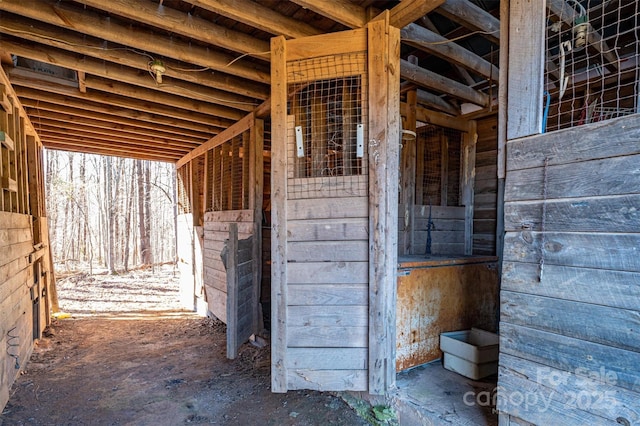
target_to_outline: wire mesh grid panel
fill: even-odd
[[[417,132],[417,146],[416,185],[416,205],[453,206],[460,206],[460,191],[462,155],[462,133],[457,130],[431,125],[420,127]]]
[[[191,213],[191,205],[190,198],[191,186],[189,168],[189,164],[187,164],[177,170],[177,181],[178,203],[178,214],[184,214]]]
[[[249,132],[247,131],[213,148],[207,152],[206,176],[207,184],[206,211],[222,211],[247,209],[249,205],[249,145],[250,141]]]
[[[289,62],[287,67],[290,122],[288,144],[289,167],[288,172],[289,181],[288,192],[290,198],[312,198],[322,196],[363,196],[367,194],[366,176],[367,172],[366,145],[367,136],[366,121],[367,116],[366,56],[363,52],[330,56]]]
[[[638,112],[639,80],[639,1],[589,0],[548,1],[545,73],[545,92],[543,110],[543,132],[572,127],[627,115]]]

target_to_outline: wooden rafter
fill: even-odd
[[[451,20],[473,31],[479,31],[482,36],[499,45],[500,29],[500,21],[488,12],[472,3],[468,0],[448,0],[436,11]]]
[[[416,98],[418,103],[428,106],[433,109],[445,112],[452,115],[460,115],[460,110],[449,103],[440,97],[432,93],[422,90],[418,89],[416,92]]]
[[[196,146],[195,144],[190,146],[175,146],[168,140],[164,139],[144,137],[143,134],[137,137],[128,135],[118,132],[114,133],[108,132],[96,132],[93,128],[78,126],[71,124],[67,124],[67,126],[53,125],[50,123],[40,123],[36,122],[34,125],[39,135],[58,135],[61,137],[78,137],[89,140],[94,139],[98,141],[112,142],[113,143],[117,142],[130,145],[132,147],[147,147],[151,146],[161,148],[169,152],[173,152],[177,153],[192,149]]]
[[[499,75],[499,69],[481,57],[453,42],[449,42],[446,38],[416,24],[411,24],[401,30],[402,41],[407,44],[430,53],[464,67],[486,78],[490,78],[495,81],[498,81]]]
[[[188,3],[227,17],[275,35],[283,35],[289,38],[297,38],[320,34],[321,31],[306,23],[287,16],[282,15],[271,9],[249,0],[184,0]]]
[[[50,149],[55,149],[75,152],[79,152],[132,158],[137,159],[144,159],[156,161],[165,161],[174,162],[182,156],[178,153],[167,153],[161,148],[157,148],[150,146],[136,149],[131,147],[127,144],[120,144],[103,140],[99,141],[83,138],[74,138],[47,134],[41,136],[41,140],[44,146]]]
[[[449,79],[436,73],[420,67],[405,60],[400,60],[401,70],[401,76],[406,79],[420,86],[436,90],[450,95],[459,99],[463,100],[485,107],[489,105],[489,96],[454,80]]]
[[[446,0],[403,0],[396,6],[389,11],[389,16],[390,24],[401,29],[423,16],[431,12],[443,4]]]
[[[467,69],[453,62],[452,65],[467,84],[472,85],[476,82]],[[420,18],[420,23],[425,25],[426,28],[437,35],[442,35],[437,28],[432,22],[427,15]]]
[[[74,140],[90,141],[102,131],[107,135],[117,132],[125,139],[137,133],[144,137],[197,145],[224,130],[251,111],[257,116],[268,114],[270,104],[269,45],[264,33],[299,38],[323,34],[332,21],[350,28],[361,28],[380,14],[380,2],[344,0],[288,0],[301,7],[279,5],[275,8],[250,0],[184,0],[162,5],[146,0],[78,0],[67,2],[39,0],[37,6],[21,0],[0,0],[0,42],[6,55],[12,52],[19,57],[60,66],[76,72],[78,78],[66,81],[29,70],[21,64],[10,71],[12,82],[33,117],[39,119],[49,133],[67,130],[63,122],[75,123],[80,134]],[[500,78],[498,67],[450,39],[480,31],[492,42],[499,41],[497,19],[468,0],[401,0],[385,12],[390,24],[403,29],[403,44],[443,59],[451,64],[464,83],[445,77],[442,71],[436,72],[401,61],[400,76],[415,89],[418,104],[453,116],[461,114],[455,100],[486,106],[490,97],[480,90]],[[434,11],[463,26],[455,35],[440,35],[426,15]],[[161,85],[148,73],[152,60],[160,60],[165,68]],[[323,16],[320,20],[299,18],[315,14]],[[224,18],[211,19],[212,13]],[[184,2],[193,6],[189,12]],[[429,63],[423,58],[420,62],[425,66]],[[422,19],[421,25],[411,23]]]
[[[224,126],[207,125],[183,120],[176,117],[169,117],[148,112],[90,100],[88,97],[80,99],[73,97],[47,92],[26,87],[15,86],[16,92],[25,106],[40,109],[64,112],[68,111],[79,117],[87,116],[91,117],[93,113],[113,117],[113,121],[130,120],[142,127],[164,129],[170,133],[175,133],[190,136],[207,138],[219,132]],[[94,92],[89,95],[96,96],[99,92]]]
[[[487,106],[490,98],[485,94],[456,81],[445,77],[405,61],[401,61],[401,77],[422,87],[439,91],[448,95],[483,106]],[[363,26],[367,15],[365,9],[353,4],[344,7],[341,0],[339,7],[334,7],[332,2],[327,2],[323,0],[292,0],[297,4],[308,8],[329,18],[355,28]],[[464,21],[469,25],[468,21],[473,21],[477,15],[485,18],[490,22],[484,26],[490,29],[497,19],[483,10],[472,4],[467,6],[467,0],[455,0],[452,4],[467,16]],[[440,11],[453,0],[449,0],[436,10]],[[477,62],[487,63],[484,59],[477,57]],[[475,54],[468,52],[467,56],[470,57]],[[483,13],[476,13],[479,9]],[[499,31],[499,21],[497,27]]]
[[[160,9],[152,2],[144,0],[75,0],[78,2],[115,15],[121,16],[165,30],[208,43],[215,46],[245,54],[250,54],[269,51],[268,42],[263,41],[252,37],[247,34],[216,25],[204,19],[166,7]],[[257,54],[257,58],[265,57]]]
[[[72,69],[77,69],[85,73],[160,92],[181,96],[187,99],[192,99],[224,106],[221,113],[226,107],[249,112],[258,105],[250,98],[242,97],[223,91],[201,86],[178,80],[163,81],[161,85],[147,72],[142,72],[132,69],[122,67],[110,62],[106,62],[91,58],[80,58],[76,55],[59,49],[15,39],[8,39],[6,37],[1,40],[7,50],[20,56]],[[233,119],[235,115],[230,111],[228,116],[223,113],[219,116]],[[91,76],[86,76],[83,82],[86,86],[86,82]],[[242,116],[238,112],[237,117]]]
[[[150,57],[119,44],[108,43],[102,39],[76,33],[59,27],[5,12],[7,19],[3,19],[0,32],[22,39],[103,60],[148,72]],[[264,100],[268,98],[269,92],[267,85],[240,79],[225,74],[215,73],[184,62],[163,58],[166,69],[165,76],[174,78],[207,87],[223,90],[233,89],[231,93],[242,96]]]
[[[155,121],[147,121],[120,116],[113,113],[99,112],[88,109],[66,106],[60,103],[54,103],[43,101],[39,95],[37,100],[27,98],[21,95],[21,102],[28,112],[30,117],[41,117],[46,116],[63,118],[67,121],[74,121],[85,122],[89,125],[93,124],[99,127],[103,124],[110,124],[117,127],[124,126],[144,132],[150,131],[155,132],[178,141],[202,141],[208,139],[211,135],[211,133],[196,132],[187,128],[180,128],[167,125],[160,122],[161,116],[155,116]],[[86,100],[83,104],[87,104]]]
[[[35,121],[38,126],[43,125],[64,128],[71,126],[89,133],[97,133],[108,132],[121,134],[126,137],[134,137],[137,135],[147,138],[152,138],[166,141],[167,145],[181,147],[193,147],[204,141],[200,138],[192,138],[184,136],[172,134],[161,130],[141,128],[135,125],[122,124],[122,123],[111,121],[106,117],[101,117],[85,118],[59,112],[47,111],[39,109],[29,109],[28,107],[27,111],[30,117]]]
[[[62,3],[49,0],[39,0],[38,7],[32,7],[30,3],[19,0],[3,0],[0,4],[0,10],[11,12],[40,21],[66,28],[72,27],[76,31],[148,52],[210,68],[232,75],[263,83],[269,83],[269,74],[267,69],[256,64],[250,66],[237,62],[232,64],[236,57],[177,39],[159,35],[152,31],[139,28],[134,29],[114,18],[108,19],[96,13],[76,8],[66,3]],[[233,86],[227,89],[233,91]]]
[[[105,92],[96,92],[92,91],[85,94],[78,91],[77,88],[62,84],[57,84],[43,81],[39,73],[25,71],[20,69],[12,69],[7,72],[11,81],[12,85],[31,88],[43,91],[106,104],[143,111],[150,112],[161,115],[207,125],[219,125],[225,127],[231,124],[233,121],[218,118],[218,117],[159,104],[150,103],[146,101],[120,96]]]
[[[292,2],[333,20],[351,28],[362,28],[367,22],[367,14],[365,9],[352,3],[348,0],[334,0],[330,1],[322,0],[291,0]]]
[[[182,109],[189,111],[197,112],[211,116],[226,118],[235,121],[243,116],[242,112],[200,101],[195,101],[188,98],[169,94],[159,93],[155,91],[110,80],[90,75],[86,79],[86,84],[88,88],[141,100],[147,101]]]

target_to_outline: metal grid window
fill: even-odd
[[[289,141],[290,177],[295,180],[290,182],[288,191],[291,198],[311,198],[319,196],[366,195],[366,187],[363,178],[367,173],[367,101],[366,56],[363,52],[293,61],[287,64],[289,104],[289,114],[292,118]]]
[[[640,65],[639,56],[638,21],[639,1],[585,0],[549,1],[546,34],[545,88],[543,111],[543,132],[572,127],[631,114],[638,112],[638,86]]]
[[[417,134],[418,160],[416,171],[416,204],[423,205],[460,206],[460,190],[462,155],[462,133],[457,130],[430,125],[419,128]]]

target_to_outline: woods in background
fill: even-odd
[[[173,164],[50,150],[45,150],[47,208],[54,262],[63,268],[72,270],[102,268],[114,273],[143,265],[175,261],[175,168]]]

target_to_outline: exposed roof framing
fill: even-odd
[[[176,161],[253,111],[264,115],[270,93],[269,38],[279,35],[296,38],[361,27],[385,9],[390,9],[390,23],[402,29],[401,70],[405,90],[417,89],[417,101],[424,107],[451,115],[461,115],[461,104],[470,103],[486,109],[494,100],[490,98],[500,73],[496,64],[499,37],[498,3],[475,0],[70,0],[63,1],[49,0],[1,0],[0,5],[0,59],[45,146],[60,149],[172,161]],[[551,7],[561,7],[556,0]],[[493,10],[485,5],[495,3]]]

